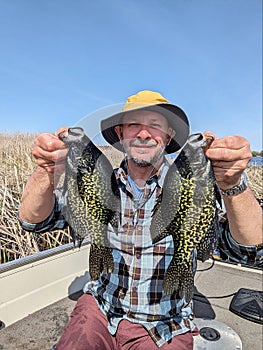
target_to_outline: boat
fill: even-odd
[[[0,265],[0,350],[49,350],[57,341],[68,320],[78,298],[82,293],[82,287],[89,279],[88,257],[90,244],[87,240],[80,248],[74,247],[72,243],[64,245],[9,262]],[[194,305],[195,321],[200,331],[198,336],[194,337],[194,350],[242,350],[254,349],[261,350],[263,342],[262,327],[262,270],[230,263],[218,260],[211,259],[203,263],[199,261],[195,279]]]

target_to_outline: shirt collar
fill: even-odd
[[[168,158],[164,157],[164,161],[156,173],[149,178],[146,182],[146,185],[150,185],[155,182],[161,188],[163,187],[164,179],[171,164],[167,159]],[[127,162],[125,157],[121,163],[119,168],[117,169],[116,174],[116,178],[118,179],[126,186],[128,181],[127,174]]]

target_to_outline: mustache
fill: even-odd
[[[130,142],[130,146],[146,146],[148,147],[157,146],[158,143],[156,141],[152,140],[131,140]]]

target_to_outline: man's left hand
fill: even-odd
[[[210,131],[204,132],[204,136],[213,136],[214,140],[210,146],[206,151],[206,155],[212,162],[213,167],[215,176],[218,184],[220,188],[224,189],[228,189],[233,187],[239,184],[241,177],[242,172],[246,169],[248,163],[252,157],[250,149],[250,145],[248,141],[244,138],[240,136],[227,136],[222,138],[218,138]]]

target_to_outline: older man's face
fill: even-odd
[[[145,110],[140,110],[131,112],[125,114],[122,125],[115,128],[115,130],[121,141],[124,149],[130,159],[139,166],[148,166],[153,164],[161,158],[168,143],[170,138],[174,136],[174,131],[170,128],[166,119],[161,113]]]

